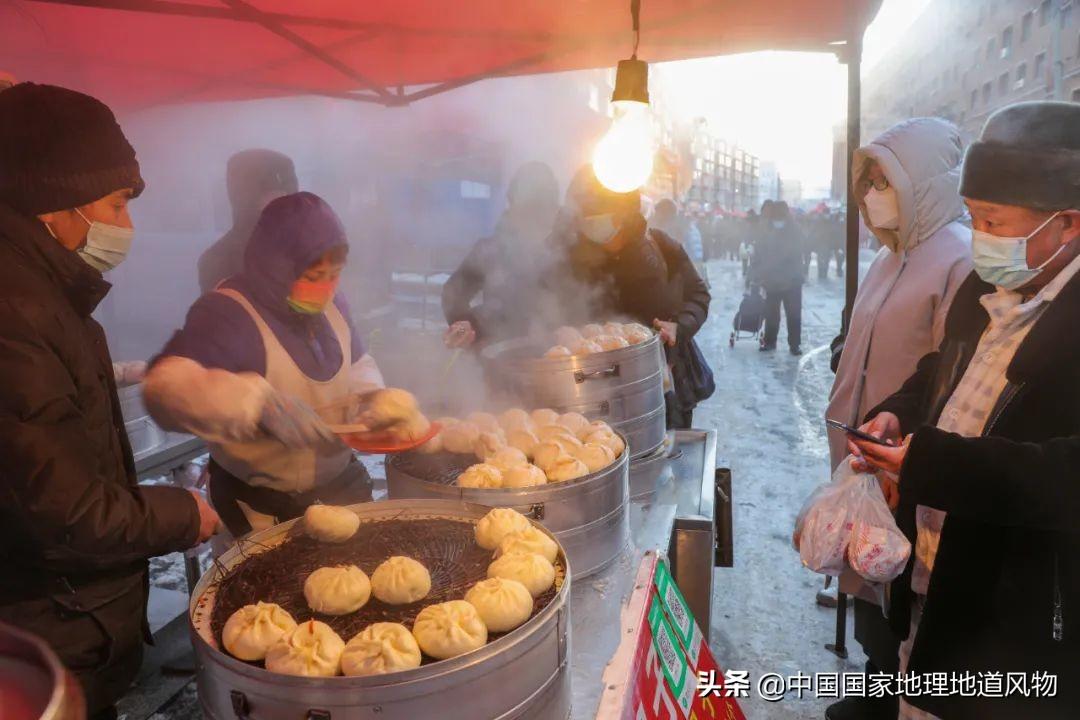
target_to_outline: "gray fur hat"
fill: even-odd
[[[979,139],[970,146],[964,160],[960,192],[965,198],[1045,210],[1080,209],[1080,104],[1059,102],[1025,102],[1002,108],[989,117]]]

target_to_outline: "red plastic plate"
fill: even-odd
[[[429,431],[421,438],[409,441],[398,438],[387,431],[344,434],[340,436],[344,442],[356,451],[369,454],[392,454],[412,450],[426,443],[435,437],[441,430],[440,424],[432,422]]]

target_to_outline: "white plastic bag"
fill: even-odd
[[[899,529],[881,491],[880,485],[872,475],[864,475],[858,487],[852,489],[851,499],[853,503],[851,511],[852,527],[847,556],[851,568],[862,577],[872,582],[890,582],[902,573],[910,555],[911,544]]]
[[[833,476],[833,481],[816,489],[805,502],[796,520],[795,541],[803,565],[815,572],[827,575],[839,576],[845,567],[845,560],[852,524],[849,518],[851,489],[858,479],[845,461],[837,469]]]
[[[803,564],[815,572],[839,577],[847,564],[863,578],[873,582],[888,582],[898,576],[904,568],[910,554],[910,543],[897,527],[874,475],[857,473],[851,469],[850,456],[838,465],[831,482],[818,488],[806,501],[796,521],[795,540]]]

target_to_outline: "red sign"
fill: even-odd
[[[627,634],[604,674],[605,690],[598,715],[599,720],[746,720],[734,697],[725,697],[724,675],[666,567],[666,563],[654,553],[646,554],[635,583],[636,589],[627,604],[622,621]],[[702,673],[709,678],[708,689],[714,691],[703,696],[698,689],[698,679]]]

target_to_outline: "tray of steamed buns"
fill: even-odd
[[[404,513],[362,520],[351,508],[315,505],[275,544],[252,545],[239,563],[223,573],[199,600],[192,618],[198,628],[209,595],[209,630],[217,648],[242,661],[261,666],[273,673],[310,677],[361,676],[403,671],[468,653],[521,626],[553,600],[565,580],[565,564],[558,544],[547,532],[513,509],[495,508],[479,519]]]
[[[530,412],[520,408],[511,408],[500,413],[474,412],[463,418],[446,417],[438,419],[439,432],[415,452],[399,456],[395,461],[397,467],[410,474],[430,481],[470,488],[495,489],[518,489],[571,481],[599,472],[616,463],[626,448],[625,440],[604,421],[591,421],[577,412],[559,413],[551,409],[537,409]]]
[[[647,342],[654,336],[653,331],[638,323],[628,323],[608,322],[603,324],[591,323],[578,328],[567,326],[560,327],[553,332],[553,344],[543,354],[543,358],[552,359],[590,355],[622,349]]]

